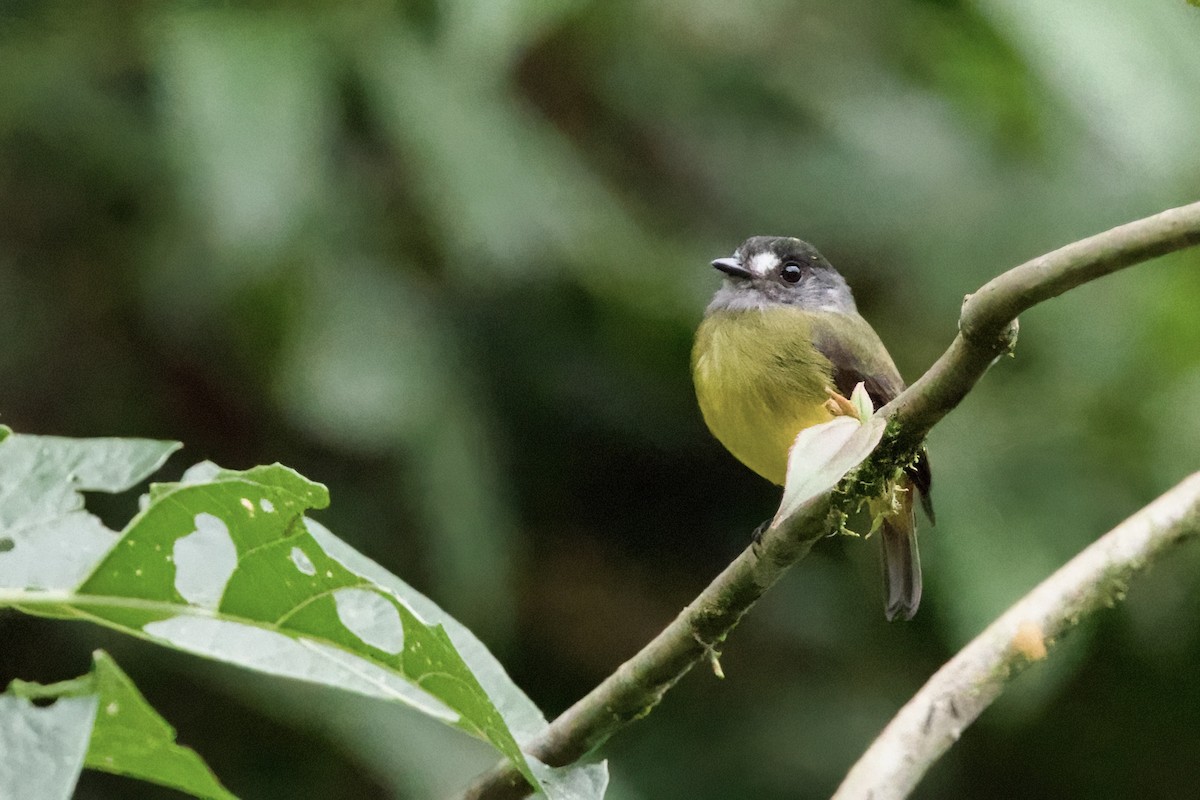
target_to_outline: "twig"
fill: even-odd
[[[879,448],[864,465],[886,473],[915,449],[935,423],[955,407],[999,356],[1011,350],[1016,340],[1016,315],[1036,304],[1084,283],[1141,261],[1200,243],[1200,201],[1128,224],[1074,243],[1008,271],[965,300],[957,336],[950,347],[917,382],[879,412],[895,420],[898,447]],[[542,735],[524,745],[527,752],[547,764],[569,764],[596,748],[621,727],[649,712],[671,686],[725,637],[757,599],[828,530],[829,498],[808,504],[744,552],[659,635],[595,689],[552,722]],[[463,800],[513,800],[527,795],[530,789],[516,770],[504,762],[479,778],[463,796]]]
[[[1185,537],[1200,534],[1200,473],[1195,473],[1089,546],[1002,615],[940,669],[900,711],[849,772],[833,800],[900,800],[907,797],[930,767],[958,739],[964,730],[995,700],[1009,680],[1027,665],[1046,656],[1047,648],[1087,616],[1124,598],[1128,578],[1147,567]]]

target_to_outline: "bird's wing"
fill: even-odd
[[[862,382],[875,407],[878,408],[895,398],[906,386],[876,332],[857,314],[814,314],[812,320],[812,337],[814,346],[831,363],[834,388],[848,398],[858,382]]]
[[[900,394],[907,387],[882,343],[871,326],[857,314],[839,315],[842,319],[825,321],[819,317],[813,328],[813,343],[816,348],[831,364],[834,387],[839,394],[849,397],[858,383],[862,383],[877,410]],[[920,495],[922,506],[932,523],[936,518],[930,497],[932,478],[927,450],[922,447],[915,461],[906,471]],[[852,326],[850,331],[841,327]]]

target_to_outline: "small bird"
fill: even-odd
[[[795,238],[754,236],[742,243],[732,256],[711,262],[725,276],[697,330],[692,356],[692,371],[698,402],[708,428],[727,450],[756,473],[779,486],[785,482],[790,448],[800,430],[833,419],[860,381],[877,409],[894,398],[906,387],[893,361],[874,329],[859,315],[848,283],[812,245]],[[918,493],[931,522],[934,516],[929,497],[931,474],[925,449],[897,482],[896,502],[882,508],[881,534],[887,619],[911,619],[919,605],[923,588],[915,530],[914,495]]]

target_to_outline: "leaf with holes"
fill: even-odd
[[[223,787],[196,753],[175,743],[175,730],[153,709],[111,657],[98,650],[91,673],[74,680],[46,686],[14,680],[0,702],[0,798],[71,798],[82,767],[126,776],[166,786],[206,800],[237,800]]]
[[[491,743],[552,800],[601,797],[606,775],[604,764],[554,771],[523,755],[517,741],[536,735],[546,724],[540,713],[473,636],[427,599],[356,552],[304,514],[329,504],[327,489],[278,464],[238,472],[203,463],[188,471],[180,483],[152,485],[142,509],[117,538],[83,510],[76,489],[95,488],[113,491],[139,479],[162,461],[143,456],[111,481],[69,481],[68,457],[41,465],[42,487],[58,499],[30,507],[54,509],[53,513],[16,514],[0,523],[0,534],[15,545],[0,555],[0,603],[37,615],[94,622],[166,646],[283,677],[319,683],[407,705]],[[0,443],[0,486],[20,479],[13,470],[30,468],[29,453],[70,449],[70,441],[11,435]],[[73,525],[91,532],[87,552],[69,556],[63,553],[62,515],[69,512]],[[115,454],[130,449],[118,439],[73,442],[96,456],[111,442]],[[69,559],[70,569],[46,565]],[[15,445],[19,458],[11,461],[7,450]],[[159,444],[159,453],[169,453],[172,446]]]

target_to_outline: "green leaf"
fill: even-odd
[[[520,741],[533,737],[545,729],[546,721],[536,706],[512,681],[500,663],[471,631],[426,597],[370,559],[356,551],[315,520],[305,519],[306,527],[321,549],[332,559],[362,578],[401,597],[425,621],[442,628],[462,657],[470,666],[476,678],[500,708],[511,731]]]
[[[82,766],[167,786],[207,800],[237,800],[223,787],[196,753],[175,743],[175,730],[158,715],[107,653],[97,651],[92,672],[78,679],[48,686],[15,680],[0,700],[0,797],[70,798]],[[55,700],[48,708],[34,705],[33,700]]]
[[[237,472],[202,463],[188,472],[182,482],[152,486],[144,507],[126,528],[116,546],[92,552],[93,561],[80,580],[78,562],[72,571],[45,570],[41,565],[63,555],[42,545],[54,541],[55,528],[30,523],[14,550],[0,554],[0,603],[37,615],[91,621],[167,646],[279,676],[319,683],[407,705],[491,743],[552,800],[601,797],[593,789],[607,781],[604,765],[552,771],[525,757],[517,742],[543,731],[546,721],[482,645],[434,604],[344,544],[304,513],[329,504],[326,488],[279,464]],[[8,444],[29,437],[14,436],[0,444],[0,477]],[[100,534],[114,536],[84,512],[78,511]],[[47,573],[59,582],[30,578]]]
[[[36,798],[40,800],[70,800],[81,770],[98,704],[96,696],[65,698],[47,707],[36,706],[26,697],[19,696],[11,690],[0,696],[0,798]]]
[[[124,775],[174,788],[198,797],[219,800],[234,798],[218,781],[200,757],[191,749],[175,744],[175,731],[149,704],[126,675],[106,653],[99,651],[94,654],[94,678],[100,702],[85,763],[88,768]]]
[[[352,571],[401,597],[426,620],[443,628],[455,647],[472,670],[476,678],[499,708],[505,721],[518,741],[525,741],[541,733],[547,726],[546,720],[533,702],[512,681],[500,663],[469,630],[430,600],[371,560],[356,551],[314,520],[306,519],[307,528],[325,552]],[[526,757],[546,796],[554,800],[596,800],[604,797],[608,782],[607,762],[558,768],[552,768]]]
[[[81,440],[47,436],[12,435],[6,427],[0,437],[0,587],[57,588],[73,586],[89,572],[98,558],[111,548],[118,537],[83,509],[82,491],[124,492],[160,467],[169,455],[181,446],[175,442],[106,438]]]

